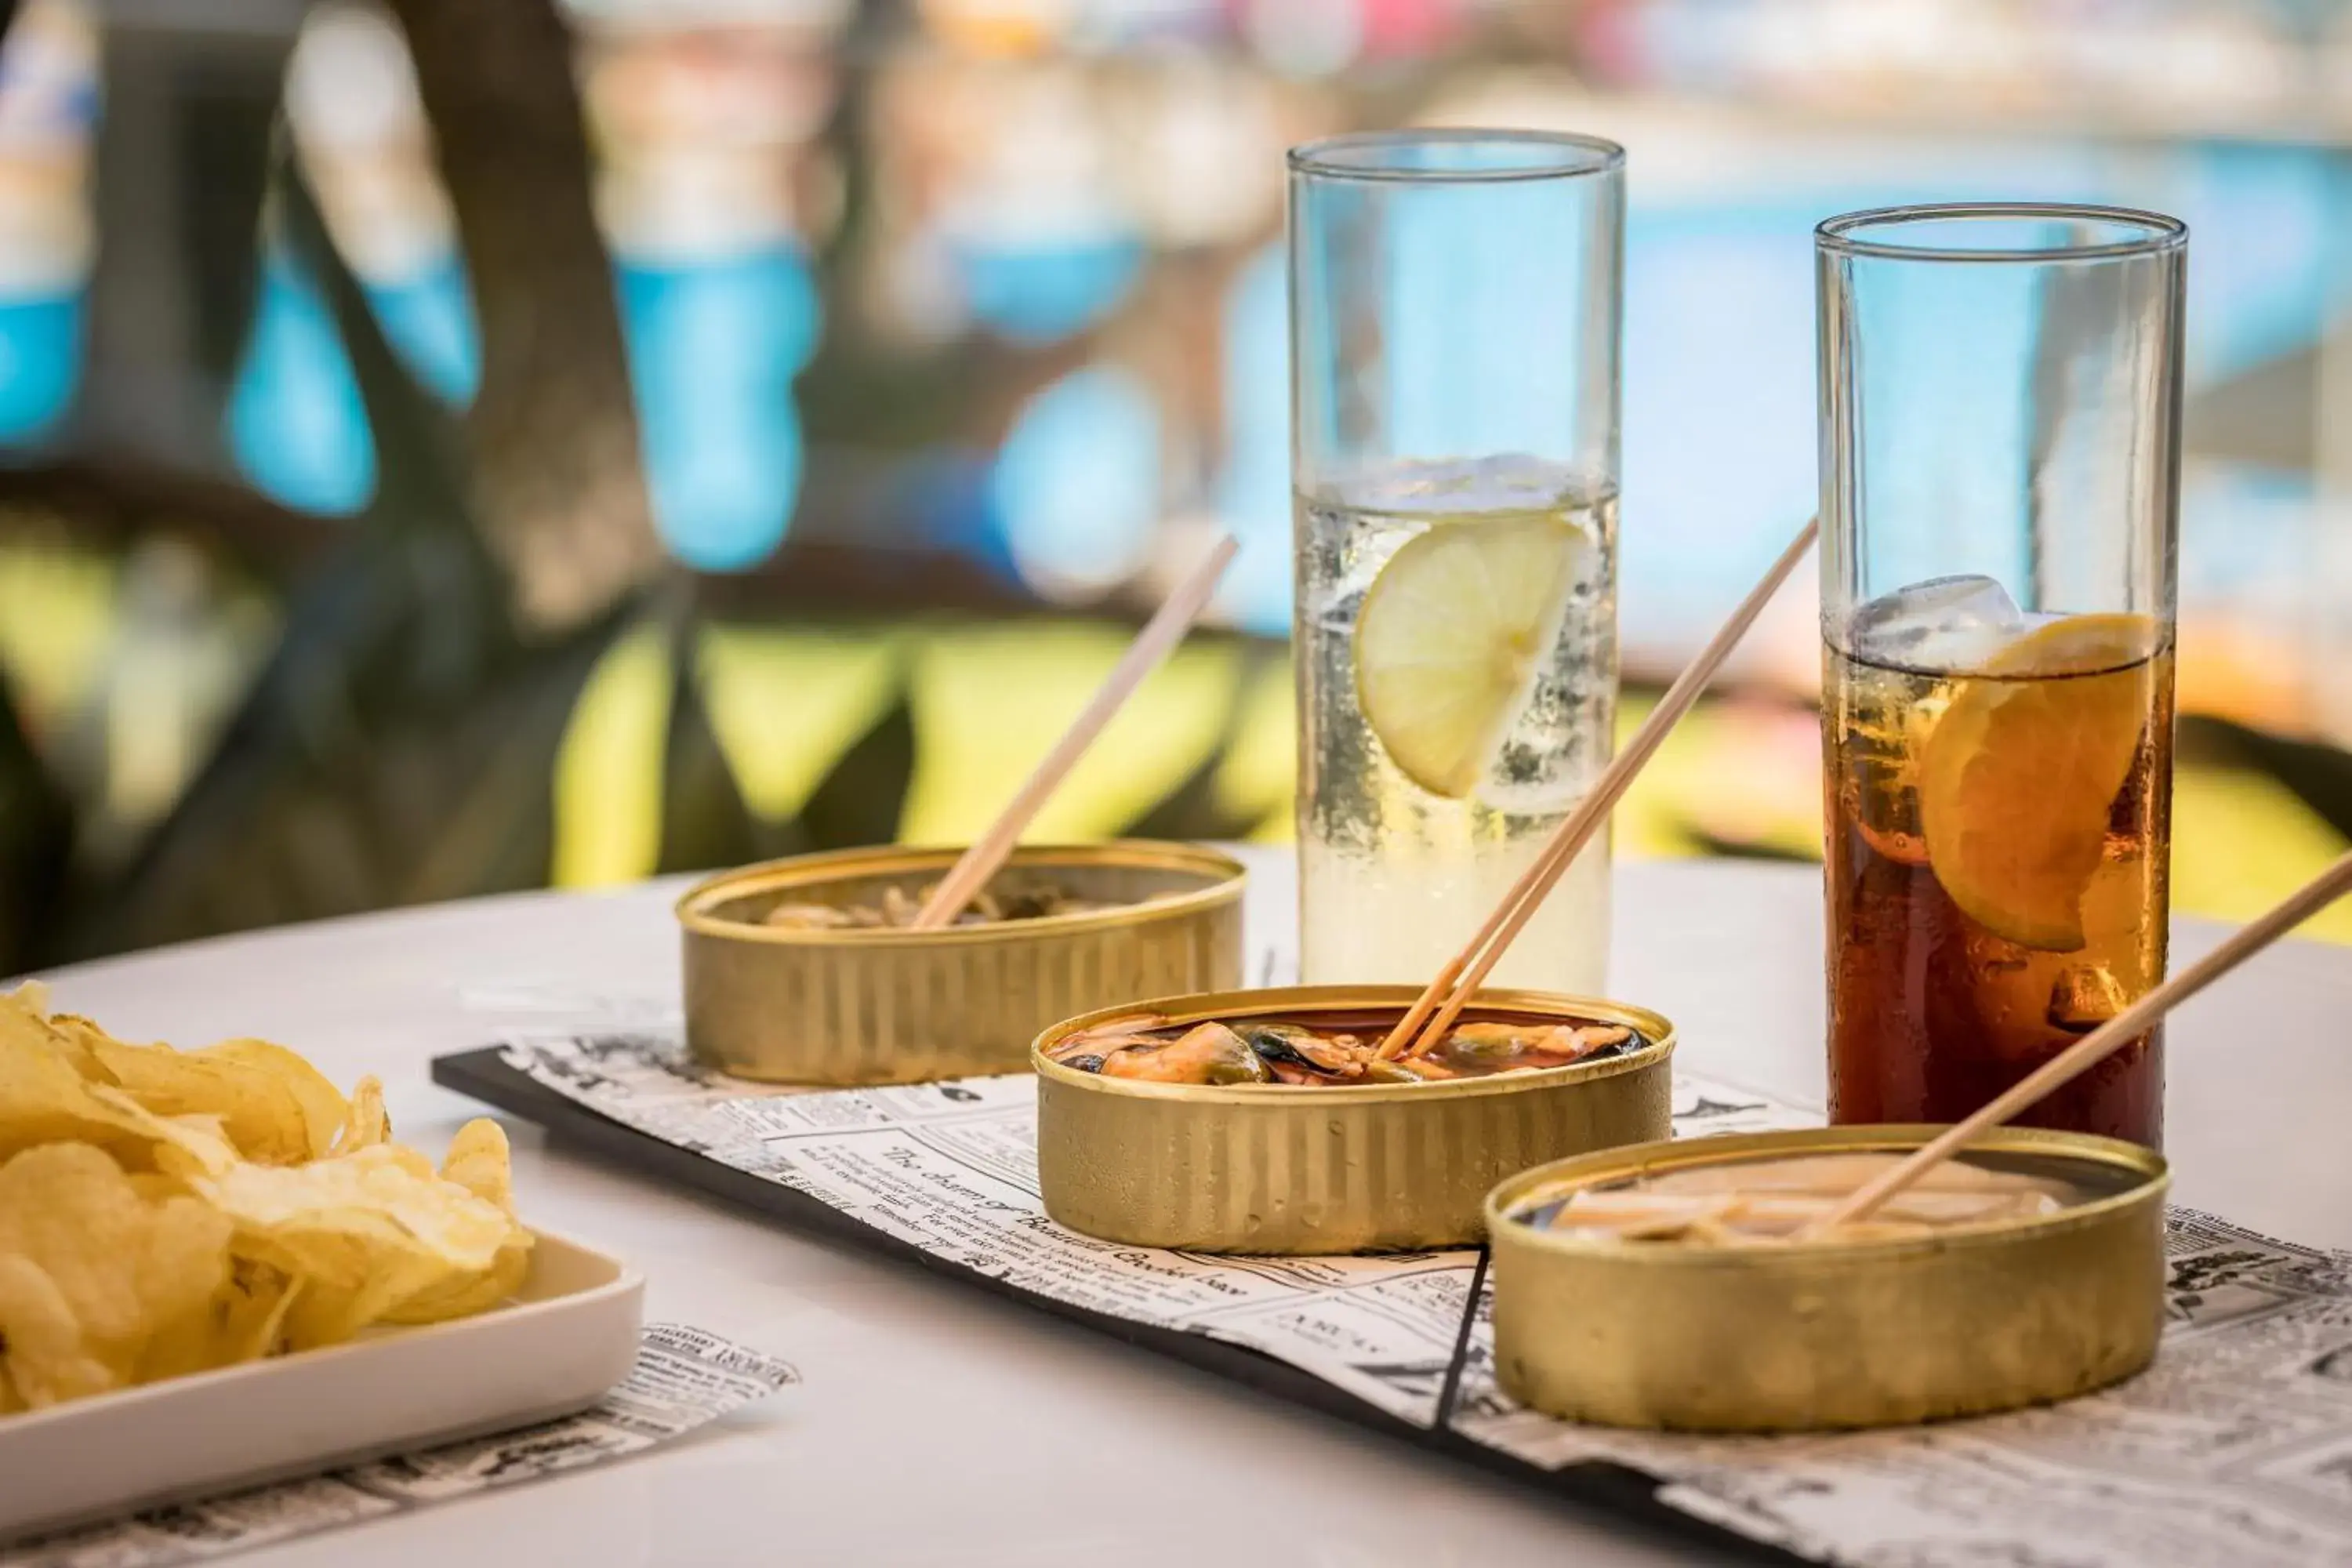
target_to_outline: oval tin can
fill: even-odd
[[[1840,1243],[1650,1244],[1549,1231],[1515,1217],[1587,1188],[1693,1166],[1815,1153],[1908,1152],[1942,1130],[1932,1126],[1860,1125],[1643,1144],[1528,1171],[1500,1184],[1486,1203],[1493,1256],[1495,1353],[1499,1382],[1512,1398],[1562,1419],[1621,1426],[1717,1432],[1778,1432],[1891,1426],[1989,1413],[2084,1394],[2141,1371],[2154,1355],[2164,1315],[2163,1202],[2169,1173],[2159,1154],[2123,1141],[2039,1130],[2000,1129],[1969,1145],[1969,1154],[2013,1160],[2088,1187],[2095,1195],[2051,1215],[1948,1227],[1928,1237]]]
[[[1627,1025],[1647,1043],[1597,1060],[1528,1072],[1408,1085],[1215,1087],[1149,1083],[1085,1072],[1050,1060],[1045,1053],[1073,1032],[1143,1012],[1180,1026],[1210,1020],[1293,1020],[1378,1012],[1399,1017],[1419,993],[1412,986],[1319,986],[1193,994],[1105,1009],[1058,1024],[1040,1037],[1031,1062],[1039,1080],[1038,1169],[1047,1214],[1071,1229],[1114,1242],[1211,1252],[1299,1255],[1423,1249],[1474,1245],[1484,1236],[1483,1198],[1496,1179],[1536,1163],[1668,1133],[1674,1027],[1660,1015],[1618,1003],[1527,991],[1484,991],[1471,1012]]]
[[[992,886],[1045,881],[1076,898],[1115,903],[1118,908],[920,932],[886,928],[801,931],[760,923],[780,901],[852,902],[877,899],[888,886],[910,892],[945,874],[960,850],[883,847],[805,855],[722,872],[688,889],[675,908],[683,933],[684,999],[688,1046],[699,1062],[743,1079],[822,1085],[882,1084],[1024,1070],[1036,1032],[1060,1018],[1130,996],[1240,984],[1244,868],[1226,854],[1176,842],[1120,841],[1086,847],[1019,847]]]

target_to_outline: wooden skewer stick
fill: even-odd
[[[1135,689],[1180,643],[1208,602],[1240,544],[1235,537],[1223,535],[1201,565],[1181,584],[1140,631],[1092,700],[980,839],[965,850],[919,911],[909,929],[927,930],[943,927],[958,916],[997,871],[1039,809]]]
[[[1867,1216],[1979,1134],[2011,1119],[2146,1031],[2177,1005],[2193,995],[2352,889],[2352,853],[2348,853],[2278,905],[2226,939],[2209,954],[2177,973],[1972,1114],[1950,1127],[1883,1174],[1855,1190],[1801,1234],[1805,1237]]]
[[[1377,1056],[1386,1060],[1405,1053],[1417,1039],[1427,1045],[1440,1041],[1514,940],[1676,723],[1697,697],[1817,537],[1818,518],[1809,521],[1698,656],[1685,669],[1625,747],[1502,900],[1467,946],[1444,966],[1382,1042]]]

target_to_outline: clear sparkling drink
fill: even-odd
[[[1614,490],[1580,486],[1567,468],[1529,459],[1398,463],[1370,479],[1295,497],[1297,563],[1302,978],[1308,983],[1424,983],[1465,943],[1609,762],[1617,678]],[[1605,831],[1585,849],[1496,969],[1491,984],[1599,994],[1606,983],[1610,851]]]

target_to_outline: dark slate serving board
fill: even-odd
[[[506,1063],[496,1047],[440,1057],[433,1063],[433,1081],[537,1124],[563,1143],[646,1176],[716,1196],[786,1228],[1032,1308],[1251,1389],[1511,1480],[1554,1500],[1605,1510],[1657,1537],[1655,1543],[1666,1551],[1704,1545],[1728,1561],[1787,1564],[1808,1561],[1680,1513],[1658,1500],[1655,1479],[1622,1466],[1591,1462],[1548,1471],[1454,1434],[1409,1424],[1291,1365],[1241,1346],[1076,1307],[922,1251],[800,1192],[738,1170],[614,1121],[542,1086]]]

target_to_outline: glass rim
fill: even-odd
[[[2091,204],[2037,202],[1965,202],[1888,206],[1838,215],[1820,222],[1814,231],[1818,250],[1846,256],[1895,260],[2044,264],[2158,255],[2184,247],[2189,226],[2177,217],[2149,210]],[[1889,243],[1860,237],[1859,231],[1931,222],[1981,219],[2090,220],[2137,232],[2129,237],[2036,247],[1973,248]]]
[[[1286,167],[1294,174],[1326,179],[1427,184],[1517,182],[1584,178],[1622,169],[1625,148],[1603,137],[1576,132],[1503,128],[1439,127],[1339,133],[1294,145],[1286,152]],[[1466,146],[1478,143],[1554,150],[1557,156],[1548,161],[1490,168],[1417,168],[1374,161],[1347,161],[1344,154],[1430,145]]]

